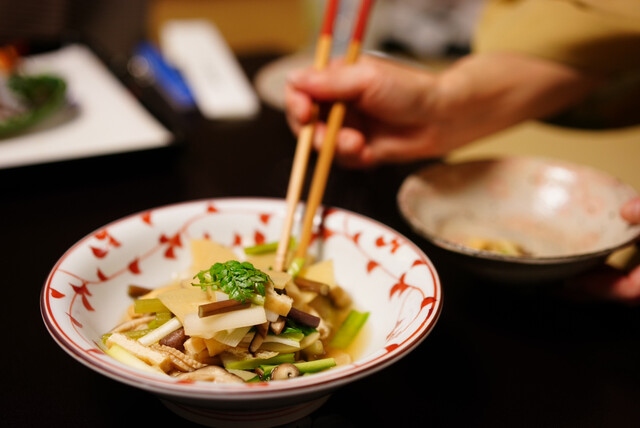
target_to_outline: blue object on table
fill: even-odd
[[[132,64],[137,64],[133,73],[136,78],[152,81],[155,86],[169,99],[168,101],[175,107],[181,110],[196,108],[195,100],[189,87],[179,71],[167,63],[160,52],[154,45],[149,42],[141,42],[136,48],[132,60]]]

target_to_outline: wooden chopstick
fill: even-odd
[[[327,121],[327,128],[314,172],[308,198],[307,199],[300,240],[298,244],[294,258],[305,258],[312,235],[314,217],[323,197],[335,150],[337,134],[342,125],[346,111],[346,106],[344,102],[337,102],[332,105]],[[345,58],[345,63],[350,64],[355,63],[359,56],[367,21],[373,0],[362,0],[354,29]]]
[[[298,137],[294,159],[289,181],[286,199],[286,205],[287,209],[279,243],[277,249],[274,269],[283,272],[286,259],[295,212],[300,199],[313,139],[318,113],[318,106],[315,102],[312,106],[312,118],[301,130]],[[323,70],[329,62],[331,50],[335,17],[338,8],[339,0],[328,0],[326,7],[320,34],[316,44],[314,60],[314,69]]]

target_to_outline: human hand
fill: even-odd
[[[575,290],[580,290],[581,294],[585,294],[600,299],[620,302],[631,305],[640,304],[640,266],[637,266],[628,273],[624,271],[608,265],[605,265],[593,271],[575,278],[570,281],[569,286]],[[621,208],[620,213],[623,218],[631,224],[640,224],[640,196],[629,201]]]
[[[347,116],[337,136],[336,147],[336,161],[351,167],[365,167],[379,164],[384,159],[390,162],[404,162],[437,154],[438,149],[429,147],[429,130],[425,122],[428,117],[431,89],[435,87],[436,76],[418,69],[404,66],[369,56],[363,56],[355,65],[346,65],[341,61],[332,61],[324,72],[311,69],[299,70],[289,76],[285,91],[287,118],[295,134],[312,118],[312,102],[327,106],[330,102],[341,100],[348,102]],[[314,145],[319,150],[326,131],[326,125],[322,117],[316,125]]]
[[[339,100],[347,102],[347,117],[337,136],[335,157],[337,162],[349,167],[368,167],[380,164],[409,162],[443,155],[463,145],[528,119],[544,117],[557,112],[581,99],[596,85],[595,80],[565,66],[551,62],[515,54],[484,54],[465,57],[441,73],[435,73],[380,58],[364,55],[356,64],[346,65],[340,61],[333,61],[325,70],[319,71],[310,68],[296,71],[289,76],[285,90],[286,118],[295,134],[312,118],[312,102],[324,104]],[[322,116],[317,126],[314,146],[319,149],[326,129]]]

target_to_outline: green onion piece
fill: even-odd
[[[169,310],[159,299],[155,298],[151,298],[147,299],[136,299],[134,302],[134,309],[135,313],[147,313],[168,312]]]
[[[136,340],[143,336],[152,331],[152,329],[148,328],[150,329],[132,330],[123,332],[121,333],[132,339],[136,339]],[[102,335],[102,339],[103,343],[106,343],[106,341],[111,335],[111,333],[107,333]]]
[[[317,360],[300,362],[293,363],[293,365],[297,367],[301,374],[316,373],[330,368],[336,366],[335,358],[326,358]],[[280,364],[264,364],[259,366],[264,373],[261,379],[269,379],[271,372]]]
[[[338,349],[345,349],[351,344],[368,318],[370,312],[359,312],[355,310],[351,310],[347,317],[335,334],[330,343],[331,346]]]
[[[173,315],[170,311],[161,311],[156,313],[155,318],[154,320],[150,321],[148,325],[150,329],[154,329],[162,325],[171,319]]]
[[[270,377],[270,375],[274,368],[278,366],[278,364],[273,364],[271,365],[261,365],[258,367],[262,370],[263,374],[261,377],[264,380],[268,380]]]
[[[272,242],[268,243],[260,244],[244,248],[245,254],[250,255],[257,255],[262,254],[271,253],[276,251],[279,244],[279,242],[275,241],[277,242]],[[289,241],[288,249],[295,245],[295,240],[292,236]]]
[[[265,300],[265,296],[259,295],[261,294],[255,294],[249,299],[254,305],[264,306]]]
[[[305,259],[303,258],[294,258],[291,263],[287,271],[287,273],[291,275],[292,277],[296,277],[304,265],[305,263]]]
[[[324,358],[324,359],[295,363],[294,364],[299,370],[301,374],[310,373],[314,373],[325,370],[332,367],[336,366],[336,361],[332,358]]]
[[[292,353],[285,354],[280,354],[270,358],[265,359],[259,358],[252,359],[246,360],[229,361],[224,364],[226,369],[252,370],[262,365],[278,364],[285,363],[293,363],[295,360],[295,355]]]

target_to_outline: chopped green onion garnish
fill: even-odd
[[[264,304],[264,300],[259,297],[265,297],[265,285],[271,281],[267,274],[256,268],[250,262],[240,262],[235,260],[231,260],[224,263],[216,263],[206,270],[202,270],[193,277],[199,279],[199,284],[192,284],[195,286],[200,286],[204,291],[208,288],[215,290],[220,290],[229,295],[229,298],[242,302],[251,301],[257,304]]]

